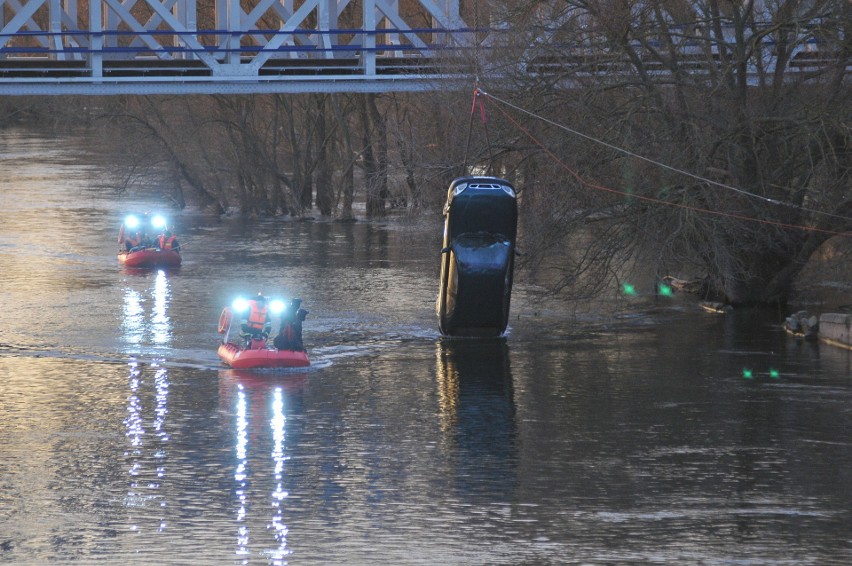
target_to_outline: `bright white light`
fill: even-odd
[[[167,313],[170,299],[170,291],[168,278],[163,270],[158,270],[154,283],[153,295],[154,301],[150,329],[153,335],[153,339],[154,343],[168,345],[171,341],[171,322]]]
[[[276,299],[271,301],[269,306],[272,313],[275,314],[279,314],[284,311],[286,305],[282,300]]]
[[[233,301],[232,306],[233,311],[238,313],[245,312],[249,307],[249,302],[240,296]]]
[[[145,321],[142,297],[139,292],[129,289],[125,289],[122,325],[124,332],[124,339],[127,343],[129,347],[135,347],[139,345],[143,338],[145,330]]]
[[[124,223],[126,227],[130,229],[134,229],[139,226],[139,222],[138,218],[132,215],[130,215],[125,218]]]
[[[164,217],[157,215],[159,216],[154,216],[151,221],[152,225],[155,229],[161,229],[165,227],[166,225],[166,220]]]

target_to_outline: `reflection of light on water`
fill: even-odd
[[[154,459],[157,463],[152,477],[146,481],[146,471],[143,466],[146,429],[144,423],[144,404],[142,400],[142,388],[144,384],[142,369],[136,360],[129,362],[130,371],[128,384],[129,390],[127,410],[128,414],[124,422],[130,449],[124,454],[131,459],[128,473],[130,477],[129,488],[125,501],[128,507],[144,507],[146,503],[159,497],[158,492],[166,473],[165,461],[167,456],[166,445],[170,438],[165,429],[166,419],[168,412],[168,395],[169,381],[167,368],[152,364],[152,368],[157,368],[154,375],[155,403],[152,428],[155,432],[160,445],[154,448]],[[161,518],[158,530],[163,531],[167,524]],[[139,529],[139,525],[133,524],[129,527],[135,531]],[[167,504],[162,500],[159,507],[164,508]]]
[[[128,344],[136,346],[144,344],[147,337],[153,345],[168,346],[172,339],[172,329],[171,321],[167,313],[170,301],[171,293],[168,278],[165,272],[161,270],[156,273],[153,283],[150,321],[146,315],[144,304],[146,298],[137,291],[130,288],[125,288],[122,326],[125,340]]]
[[[437,375],[441,429],[446,433],[455,430],[458,418],[458,408],[460,391],[459,372],[451,355],[441,345],[440,340],[437,344]]]
[[[236,445],[237,467],[234,478],[237,484],[236,493],[239,503],[239,508],[237,514],[237,522],[244,523],[246,516],[246,509],[247,445],[248,441],[247,430],[247,400],[243,386],[239,384],[238,388],[236,409],[237,413],[237,441]],[[248,527],[244,524],[240,524],[238,530],[236,555],[249,555],[248,546],[249,538]]]
[[[168,278],[163,270],[159,270],[156,276],[154,286],[154,309],[152,319],[152,323],[153,343],[160,345],[165,345],[169,343],[171,338],[171,327],[170,320],[166,313],[170,296],[170,290],[168,284]]]
[[[141,403],[137,394],[140,383],[140,371],[137,362],[133,361],[129,363],[130,369],[129,383],[130,393],[128,400],[128,415],[125,421],[127,432],[126,434],[129,439],[134,455],[138,454],[138,448],[141,444],[142,436],[144,432],[141,415]],[[130,475],[135,475],[132,469]]]
[[[138,479],[141,467],[140,460],[142,440],[144,429],[141,414],[141,402],[138,396],[138,391],[140,383],[140,370],[136,361],[129,363],[130,368],[129,383],[130,394],[128,398],[127,416],[125,420],[126,434],[131,449],[125,455],[131,457],[129,472],[130,479],[129,490],[125,499],[125,504],[129,507],[141,507],[144,503],[144,498],[138,490],[139,486]],[[137,525],[131,523],[130,530],[137,530]]]
[[[270,564],[281,565],[287,564],[287,558],[292,552],[288,547],[288,528],[283,521],[284,501],[289,497],[289,493],[285,488],[285,462],[290,459],[285,453],[285,445],[286,435],[285,396],[283,387],[277,387],[272,391],[271,414],[269,421],[272,438],[271,456],[273,464],[274,487],[271,492],[272,517],[266,526],[274,538],[276,544],[274,548],[262,550]],[[248,563],[250,535],[249,521],[250,517],[249,491],[252,483],[259,484],[263,478],[249,478],[249,420],[250,400],[243,384],[237,384],[236,389],[236,444],[235,448],[236,466],[234,477],[235,483],[237,531],[236,555],[242,558],[244,564]]]
[[[167,412],[167,402],[169,382],[168,379],[168,372],[166,368],[159,368],[155,375],[156,403],[154,428],[158,436],[164,442],[169,440],[168,434],[163,428]]]
[[[124,329],[125,339],[129,344],[139,344],[142,338],[144,329],[144,315],[142,306],[141,295],[137,292],[130,289],[126,289],[124,298],[123,321],[122,325]]]
[[[165,443],[169,441],[169,436],[165,428],[166,416],[168,412],[168,408],[167,404],[169,383],[167,368],[160,368],[156,371],[155,378],[156,402],[154,426],[157,436],[162,444],[155,454],[155,457],[158,463],[156,471],[157,482],[156,487],[159,487],[159,482],[163,480],[166,470],[165,466],[166,456]],[[165,521],[161,520],[159,531],[164,530],[166,526]],[[160,503],[163,509],[166,505],[165,499]]]
[[[276,487],[272,494],[274,513],[272,519],[272,526],[275,538],[279,545],[277,549],[271,553],[271,557],[279,561],[291,552],[286,548],[288,529],[282,522],[282,502],[289,494],[283,488],[283,477],[284,463],[288,458],[284,453],[285,427],[286,419],[283,411],[284,405],[282,388],[278,387],[274,390],[273,409],[273,415],[270,421],[273,437],[273,446],[272,457],[275,464],[274,471]],[[287,562],[275,562],[278,564]]]

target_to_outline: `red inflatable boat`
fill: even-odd
[[[225,364],[236,369],[282,368],[293,367],[306,367],[311,364],[306,353],[302,351],[279,350],[272,348],[264,347],[257,349],[251,349],[243,348],[232,342],[221,343],[218,349],[218,354]]]
[[[118,255],[119,262],[127,267],[142,268],[171,267],[179,267],[182,259],[180,253],[174,250],[168,250],[153,248],[148,248],[140,250],[128,252],[120,252]]]
[[[117,241],[120,247],[118,258],[119,262],[126,267],[136,268],[179,267],[182,259],[176,240],[169,240],[168,244],[161,247],[153,244],[157,238],[149,238],[147,234],[170,234],[167,220],[158,214],[150,218],[147,212],[141,221],[134,215],[130,215],[125,218],[119,229]],[[134,233],[136,237],[129,237]]]
[[[223,342],[219,345],[217,353],[224,363],[234,369],[290,368],[306,367],[311,364],[305,351],[279,350],[268,346],[265,339],[252,339],[250,345],[242,346],[228,340],[233,317],[230,307],[225,307],[220,316],[218,327],[218,332],[225,335]]]

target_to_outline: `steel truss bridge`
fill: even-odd
[[[229,0],[0,0],[0,94],[125,94],[291,92],[373,92],[435,89],[435,81],[458,75],[454,70],[453,50],[470,42],[473,33],[459,16],[459,0],[419,0],[417,13],[420,27],[414,27],[400,11],[400,0],[259,0],[251,3]]]
[[[471,86],[483,51],[499,45],[502,31],[473,29],[462,17],[458,0],[147,0],[0,0],[0,95],[75,94],[87,95],[134,94],[357,92],[419,91],[445,88],[450,84]],[[625,61],[602,58],[596,51],[567,49],[559,54],[534,53],[530,47],[518,62],[519,70],[543,75],[573,72],[575,76],[624,73]],[[801,37],[799,50],[787,69],[792,72],[818,74],[838,58],[836,53],[823,53],[806,37]],[[723,64],[686,39],[681,54],[691,73],[707,73],[709,66]],[[764,58],[756,62],[764,73],[774,65],[771,45],[766,46]],[[667,68],[656,68],[649,59],[650,72],[669,73]]]

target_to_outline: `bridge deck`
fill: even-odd
[[[33,57],[0,59],[0,94],[152,94],[179,93],[306,92],[382,92],[391,89],[405,91],[433,90],[448,82],[471,84],[473,75],[470,63],[459,59],[410,56],[406,57],[379,57],[369,75],[358,57],[327,59],[269,59],[253,74],[218,74],[202,61],[190,59],[161,60],[157,59],[103,60],[99,70],[100,76],[93,77],[91,62],[84,60],[61,61]]]
[[[0,0],[0,86],[0,95],[63,94],[101,95],[114,94],[421,91],[447,88],[449,83],[470,86],[476,78],[524,74],[556,77],[561,85],[572,86],[589,77],[631,78],[640,71],[667,79],[673,73],[687,72],[701,78],[732,67],[733,62],[720,59],[719,52],[731,55],[738,40],[733,25],[723,22],[712,34],[690,27],[668,26],[665,46],[655,39],[631,40],[632,60],[607,47],[607,39],[578,27],[571,36],[572,45],[553,42],[562,24],[545,17],[540,39],[520,49],[511,29],[471,29],[461,18],[460,0],[413,0],[400,10],[401,2],[386,0],[307,0],[297,5],[290,0],[218,1],[212,4],[195,0],[147,0],[143,3],[119,0],[30,0],[24,2]],[[768,31],[772,17],[751,32],[748,60],[740,62],[754,85],[774,75],[780,59],[785,77],[817,78],[838,61],[846,61],[846,71],[852,70],[847,56],[837,50],[846,41],[842,32],[829,43],[819,20],[797,27],[796,35],[783,38],[783,50]],[[512,68],[487,69],[489,58],[511,63]],[[562,14],[569,20],[588,16],[579,8]],[[196,29],[201,20],[210,22],[211,29]],[[492,50],[508,49],[501,55]]]

